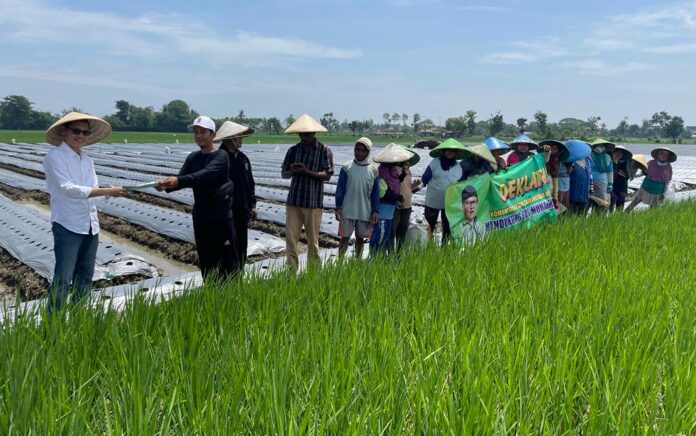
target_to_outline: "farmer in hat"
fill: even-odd
[[[159,181],[156,188],[170,192],[186,188],[192,188],[194,197],[193,216],[194,234],[201,272],[204,279],[215,278],[215,275],[223,279],[236,276],[239,272],[241,263],[237,253],[237,245],[232,205],[233,197],[233,187],[229,175],[230,162],[227,151],[214,148],[215,126],[214,120],[206,116],[198,116],[189,127],[199,149],[188,155],[178,175],[167,177]]]
[[[667,147],[659,147],[650,151],[653,159],[648,162],[647,169],[647,174],[634,198],[626,209],[626,211],[632,211],[641,201],[651,207],[659,205],[664,201],[669,183],[672,179],[672,168],[671,164],[677,160],[677,154]]]
[[[539,143],[540,146],[549,149],[549,158],[546,163],[547,174],[551,177],[552,189],[552,196],[555,208],[558,208],[559,198],[559,180],[561,173],[561,168],[566,168],[564,164],[565,159],[567,159],[569,155],[568,151],[562,142],[555,140],[544,140]],[[566,187],[565,192],[567,193],[568,189]]]
[[[411,159],[397,164],[397,171],[400,183],[400,192],[403,198],[401,201],[397,201],[392,224],[392,236],[393,242],[389,245],[398,252],[403,246],[409,228],[412,209],[412,195],[420,189],[421,182],[420,179],[413,179],[410,167],[416,165],[420,160],[420,156],[414,151],[408,148],[401,146],[412,155]]]
[[[494,137],[490,137],[485,139],[483,143],[488,147],[491,154],[495,157],[497,166],[498,167],[497,171],[503,170],[507,170],[507,163],[503,155],[507,154],[510,150],[510,146],[505,142]]]
[[[531,151],[539,148],[538,144],[524,134],[520,134],[510,143],[510,147],[513,151],[508,155],[507,162],[508,166],[511,166],[533,156],[532,155]]]
[[[485,226],[477,220],[478,200],[478,195],[474,185],[469,185],[464,188],[461,195],[462,209],[465,218],[461,225],[462,243],[466,245],[472,245],[478,240],[483,240],[485,237]]]
[[[489,149],[487,145],[484,143],[466,147],[467,151],[467,155],[460,161],[460,165],[462,168],[462,174],[461,179],[464,180],[479,175],[487,173],[494,173],[497,169],[496,159]]]
[[[628,192],[628,182],[633,179],[637,170],[632,163],[632,154],[629,150],[622,146],[616,145],[611,153],[614,172],[614,179],[613,188],[611,194],[611,209],[614,210],[624,211],[625,201]]]
[[[449,185],[458,182],[462,177],[462,168],[456,161],[469,155],[466,147],[453,138],[449,138],[429,152],[432,159],[422,177],[422,184],[427,187],[426,193],[424,214],[429,226],[428,237],[432,237],[438,221],[438,215],[442,220],[442,242],[449,240],[451,233],[448,220],[445,213],[445,193]]]
[[[52,229],[54,241],[55,267],[52,283],[48,291],[48,310],[60,309],[65,301],[69,290],[73,290],[72,301],[76,302],[87,295],[92,285],[100,229],[95,201],[97,197],[116,197],[125,195],[126,191],[121,187],[100,188],[98,182],[93,161],[82,149],[103,139],[112,131],[109,123],[97,117],[84,113],[70,112],[54,123],[45,133],[46,142],[57,147],[48,152],[43,161],[47,188],[50,195]]]
[[[615,149],[615,144],[600,138],[591,143],[592,150],[591,157],[593,165],[593,196],[601,200],[603,204],[610,205],[611,193],[613,191],[614,173],[613,163],[610,153]],[[601,211],[608,211],[608,208],[602,208]]]
[[[569,170],[569,212],[573,214],[585,214],[588,210],[590,198],[590,194],[593,188],[592,177],[593,172],[592,161],[589,156],[591,152],[591,148],[586,142],[577,140],[570,140],[565,142],[566,147],[570,150],[570,159],[575,159],[572,164]]]
[[[355,257],[361,258],[365,239],[370,237],[371,226],[378,221],[378,204],[373,204],[372,197],[372,192],[377,172],[377,166],[370,162],[369,154],[372,147],[372,142],[369,138],[363,137],[356,141],[354,148],[354,159],[344,164],[340,171],[336,189],[335,200],[336,205],[335,216],[339,223],[339,257],[343,257],[347,250],[351,235],[355,232]]]
[[[372,230],[370,238],[370,245],[371,255],[380,252],[387,255],[392,244],[392,224],[397,202],[404,201],[400,189],[400,183],[397,165],[412,159],[412,153],[400,145],[392,143],[388,145],[377,154],[374,159],[379,164],[377,177],[374,183],[372,194],[373,200],[378,206],[378,222],[372,226]]]
[[[286,206],[286,246],[288,263],[291,271],[296,272],[298,268],[298,245],[301,231],[304,226],[307,239],[308,253],[308,261],[319,264],[319,231],[321,222],[323,205],[323,190],[324,182],[329,180],[333,174],[333,155],[329,147],[316,140],[316,132],[327,132],[326,128],[308,115],[304,114],[286,129],[284,133],[298,133],[301,141],[288,150],[283,161],[281,174],[284,179],[291,179]]]
[[[241,150],[244,137],[255,133],[252,128],[227,120],[221,126],[215,135],[214,142],[221,142],[220,148],[228,153],[230,163],[229,168],[229,177],[233,184],[233,195],[232,208],[236,239],[237,257],[240,263],[240,271],[246,262],[248,242],[248,221],[256,219],[256,207],[255,184],[249,159]]]

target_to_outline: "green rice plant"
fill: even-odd
[[[504,433],[581,434],[694,433],[696,420],[696,299],[693,292],[696,275],[692,253],[696,238],[690,230],[696,204],[687,202],[638,213],[566,219],[530,230],[494,233],[486,243],[467,248],[427,246],[390,259],[352,260],[298,276],[276,274],[267,279],[249,276],[237,282],[208,284],[177,299],[154,305],[143,295],[130,301],[123,313],[78,307],[39,322],[22,315],[0,328],[0,427],[10,434],[45,433],[169,434],[264,433],[291,434]]]

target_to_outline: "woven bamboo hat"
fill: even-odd
[[[538,144],[535,142],[528,136],[524,134],[519,134],[514,140],[509,143],[510,148],[517,151],[518,145],[523,144],[527,144],[530,150],[535,150],[538,148]]]
[[[557,140],[550,139],[544,140],[539,142],[539,146],[542,147],[545,145],[556,145],[559,151],[558,156],[560,162],[565,162],[571,154],[568,149],[564,143]]]
[[[597,146],[604,146],[606,151],[613,151],[613,150],[616,146],[617,145],[612,142],[608,141],[601,138],[598,138],[590,144],[593,149]]]
[[[64,138],[60,131],[62,126],[69,123],[77,121],[86,121],[89,125],[89,129],[92,133],[86,137],[85,145],[90,145],[99,142],[111,133],[111,126],[107,121],[95,116],[78,112],[70,112],[61,118],[48,128],[45,134],[45,139],[47,143],[57,146],[63,142]]]
[[[293,123],[285,130],[285,133],[308,133],[327,132],[327,129],[307,114],[303,114]]]
[[[470,146],[466,146],[467,152],[473,155],[479,156],[482,159],[487,161],[496,168],[497,167],[497,163],[495,158],[492,154],[489,148],[485,143],[480,143],[482,144],[478,144]]]
[[[669,155],[668,160],[669,163],[673,163],[677,160],[677,156],[675,152],[673,151],[668,147],[657,147],[651,151],[651,156],[655,159],[657,159],[657,155],[658,151],[662,150],[667,151]]]
[[[412,166],[416,165],[420,160],[420,155],[416,153],[413,149],[407,146],[401,145],[399,144],[400,148],[401,147],[412,155],[412,156],[408,161],[409,165]]]
[[[377,153],[373,160],[378,163],[397,163],[404,162],[408,161],[413,158],[413,154],[402,146],[394,143],[391,143]]]
[[[631,160],[633,157],[633,153],[625,147],[621,145],[616,145],[614,149],[614,151],[621,151],[626,159]]]
[[[634,154],[632,157],[632,163],[640,169],[645,173],[647,173],[648,168],[647,167],[647,159],[645,155],[643,154]]]
[[[250,135],[254,133],[254,129],[228,120],[229,121],[224,121],[216,133],[214,140],[214,142],[222,141],[226,139],[237,137],[242,137]]]

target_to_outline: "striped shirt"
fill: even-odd
[[[329,174],[333,174],[333,155],[329,147],[316,140],[313,145],[306,147],[301,143],[296,144],[288,150],[282,165],[282,171],[289,171],[293,163],[303,163],[308,170],[315,172],[319,172],[324,171]],[[304,175],[296,174],[292,176],[287,201],[287,205],[305,208],[323,208],[323,189],[324,181]]]

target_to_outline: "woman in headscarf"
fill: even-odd
[[[431,238],[436,228],[439,215],[442,220],[442,242],[445,243],[451,236],[448,220],[445,213],[445,193],[450,184],[458,182],[462,176],[462,168],[456,161],[465,157],[468,153],[466,147],[453,138],[449,138],[432,150],[429,155],[433,158],[423,175],[422,180],[423,185],[427,187],[426,193],[424,214],[429,226],[428,237]]]
[[[507,162],[508,166],[511,166],[524,160],[529,158],[533,155],[532,150],[538,149],[538,144],[524,134],[519,134],[510,144],[510,148],[514,151],[508,155]]]

